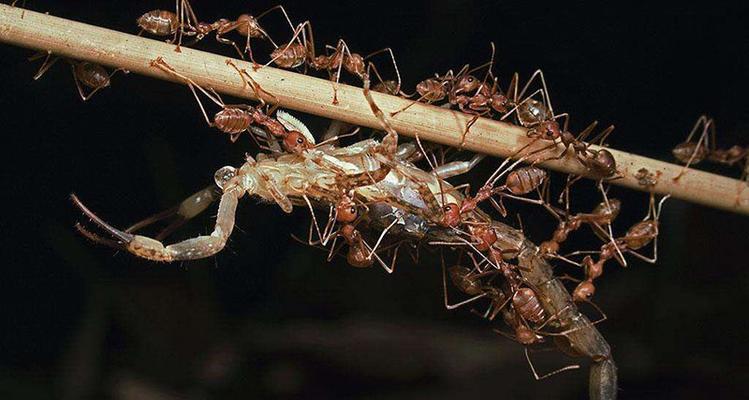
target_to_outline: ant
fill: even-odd
[[[333,97],[332,104],[339,104],[337,93],[342,69],[364,81],[369,79],[369,70],[373,69],[380,81],[384,83],[375,65],[371,62],[367,63],[367,60],[376,55],[383,53],[389,53],[397,78],[397,82],[391,90],[395,93],[400,93],[401,80],[400,73],[392,49],[388,47],[373,52],[365,56],[351,52],[347,44],[343,39],[339,39],[335,47],[329,45],[325,46],[327,54],[323,55],[316,55],[311,21],[305,21],[295,28],[292,26],[293,33],[292,38],[285,46],[277,47],[271,54],[271,60],[266,65],[275,64],[282,68],[292,69],[302,66],[316,70],[324,70],[328,72],[330,80],[333,81]]]
[[[456,74],[451,69],[445,74],[441,76],[437,74],[432,78],[428,78],[418,83],[416,87],[416,92],[412,94],[401,93],[404,97],[409,98],[419,94],[418,98],[402,108],[389,114],[393,117],[409,108],[415,104],[420,102],[426,99],[426,104],[430,104],[441,101],[447,98],[450,106],[457,106],[461,112],[475,114],[475,111],[470,108],[471,100],[481,93],[486,94],[486,77],[483,82],[476,78],[472,73],[483,68],[488,67],[487,77],[491,75],[491,69],[494,61],[495,47],[493,42],[491,43],[492,51],[490,61],[472,69],[467,63]],[[469,130],[472,123],[469,123],[466,129],[466,133]]]
[[[533,289],[519,286],[520,276],[512,269],[508,268],[506,275],[509,290],[513,293],[510,297],[501,289],[496,287],[490,283],[484,284],[480,278],[497,275],[497,271],[479,272],[458,265],[450,268],[449,271],[452,282],[463,292],[473,297],[453,305],[448,304],[444,259],[442,260],[443,278],[443,286],[445,305],[446,309],[453,309],[487,296],[490,300],[490,305],[483,317],[491,321],[502,311],[503,318],[513,331],[515,335],[510,335],[496,328],[494,331],[516,341],[524,346],[525,355],[535,379],[540,380],[565,371],[579,368],[579,365],[570,365],[544,375],[539,376],[530,359],[528,347],[545,342],[544,338],[537,332],[556,317],[548,318]],[[571,332],[549,333],[555,336],[563,336]],[[538,326],[532,329],[529,323]],[[503,260],[501,264],[507,264]]]
[[[187,4],[187,12],[193,22],[187,25],[193,35],[197,36],[191,44],[196,43],[203,39],[212,32],[216,32],[215,37],[219,43],[232,45],[242,59],[244,59],[244,53],[237,45],[234,41],[224,38],[223,35],[235,31],[246,38],[245,52],[247,52],[253,65],[253,69],[257,70],[259,67],[254,58],[251,45],[251,39],[255,38],[260,39],[266,39],[272,44],[274,48],[279,48],[264,28],[260,25],[259,20],[271,12],[278,9],[282,12],[287,21],[291,21],[284,7],[280,5],[275,6],[265,11],[256,17],[249,14],[242,14],[238,16],[236,20],[231,20],[222,18],[212,23],[198,22],[194,12],[191,7]]]
[[[673,180],[678,181],[687,171],[690,165],[698,163],[706,159],[713,162],[729,166],[732,166],[742,161],[746,162],[741,180],[745,180],[749,171],[749,147],[743,147],[735,145],[727,149],[720,149],[716,148],[716,129],[714,120],[702,114],[698,119],[684,142],[678,144],[672,151],[673,155],[679,161],[685,164],[682,170]],[[697,142],[691,141],[694,135],[701,127],[702,131]]]
[[[272,136],[281,139],[284,149],[291,153],[298,154],[312,147],[314,140],[309,133],[296,130],[288,131],[281,122],[268,116],[259,109],[245,104],[236,104],[228,105],[224,103],[219,94],[212,89],[209,91],[203,88],[188,77],[178,72],[160,57],[152,61],[151,65],[167,73],[183,79],[187,83],[195,98],[208,125],[228,134],[232,142],[236,141],[240,134],[248,130],[252,124],[258,124],[268,129]],[[222,109],[214,117],[212,122],[209,117],[195,89],[195,87]],[[237,68],[231,61],[227,59],[227,64]],[[261,89],[257,86],[253,86],[257,94]]]
[[[602,275],[605,262],[614,257],[622,266],[628,266],[622,254],[625,252],[633,255],[649,263],[655,263],[657,259],[657,241],[659,233],[659,219],[663,204],[670,196],[664,196],[659,202],[656,209],[654,195],[651,194],[648,212],[643,220],[631,226],[624,236],[614,239],[610,242],[604,244],[598,252],[599,256],[596,262],[591,256],[585,256],[580,265],[586,269],[586,278],[578,284],[573,293],[573,299],[577,302],[588,302],[595,292],[593,281]],[[653,258],[647,257],[636,251],[646,246],[653,241]],[[569,255],[588,253],[586,252],[578,251]]]
[[[110,73],[103,67],[97,64],[85,61],[79,61],[65,58],[65,60],[70,64],[73,77],[80,96],[83,101],[87,101],[98,91],[111,85],[111,79],[117,72],[122,71],[128,75],[128,70],[121,68],[116,69]],[[52,51],[47,51],[45,56],[45,52],[40,52],[29,58],[29,61],[34,61],[42,57],[45,57],[44,61],[38,72],[34,75],[33,79],[38,81],[61,57],[56,57],[52,58]],[[84,87],[90,88],[89,92],[85,94]]]

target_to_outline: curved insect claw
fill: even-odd
[[[87,229],[80,223],[75,223],[74,227],[79,233],[88,239],[96,243],[100,244],[116,249],[121,249],[125,246],[120,242],[103,238]]]
[[[107,244],[107,242],[114,243],[118,243],[120,247],[124,247],[134,240],[135,235],[124,232],[111,226],[100,218],[84,205],[78,197],[73,192],[70,197],[74,205],[78,208],[97,225],[118,240],[117,242],[102,238],[83,228],[80,224],[76,224],[76,229],[88,238],[101,243]]]

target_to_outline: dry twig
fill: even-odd
[[[174,52],[174,46],[158,41],[0,4],[0,41],[37,50],[49,50],[58,55],[128,70],[161,79],[175,81],[174,77],[150,66],[152,60],[162,57],[172,66],[199,84],[236,97],[255,98],[254,92],[245,87],[234,69],[226,65],[227,57],[186,48],[180,53]],[[696,170],[690,170],[677,182],[672,180],[681,172],[681,166],[611,149],[616,159],[622,178],[611,183],[643,191],[648,190],[708,206],[749,215],[749,191],[746,184],[737,180]],[[274,68],[266,67],[254,72],[248,62],[233,60],[236,64],[246,68],[263,89],[274,95],[283,107],[363,126],[379,128],[379,124],[369,108],[360,88],[342,85],[338,93],[340,105],[331,104],[332,91],[328,81]],[[465,126],[472,116],[420,103],[390,120],[397,131],[408,136],[420,135],[421,139],[458,147]],[[513,154],[529,141],[523,128],[481,117],[473,126],[465,144],[465,149],[503,157]],[[567,173],[586,174],[583,168],[572,156],[546,164],[548,168]],[[394,111],[408,104],[409,100],[374,92],[374,98],[384,111]],[[652,188],[640,184],[636,173],[644,168],[658,177],[658,183]]]

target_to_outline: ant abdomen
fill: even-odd
[[[100,65],[88,62],[82,62],[75,64],[75,73],[80,82],[89,87],[94,89],[98,89],[106,87],[110,85],[110,74]]]
[[[158,36],[166,36],[174,34],[179,28],[179,17],[173,12],[165,10],[153,10],[144,14],[137,19],[137,23],[140,28],[149,33]]]
[[[640,249],[650,243],[658,234],[658,221],[647,220],[639,222],[631,227],[628,231],[624,239],[628,248],[634,250]]]
[[[519,121],[523,126],[527,126],[551,119],[551,115],[549,110],[542,102],[531,99],[526,101],[518,106],[517,115]]]
[[[249,129],[254,120],[250,114],[243,110],[235,108],[225,108],[217,113],[214,117],[214,123],[218,129],[225,133],[232,135],[235,135],[243,132]]]
[[[526,320],[536,324],[541,323],[545,320],[546,314],[535,292],[529,288],[525,287],[517,290],[513,296],[512,301],[513,306],[520,316]]]
[[[527,166],[515,170],[508,174],[505,184],[508,190],[515,195],[521,195],[529,193],[541,185],[545,179],[547,175],[546,171],[540,168],[533,166]]]

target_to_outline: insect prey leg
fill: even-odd
[[[214,255],[223,249],[234,227],[235,213],[239,198],[244,193],[239,189],[233,188],[222,194],[214,230],[210,235],[203,235],[166,246],[160,241],[146,236],[136,235],[121,231],[106,223],[86,207],[75,195],[71,195],[72,202],[88,217],[97,225],[115,238],[120,246],[136,256],[159,262],[169,262],[204,258]]]
[[[140,230],[152,224],[169,218],[174,217],[174,220],[171,222],[155,236],[155,240],[162,240],[168,236],[184,224],[204,211],[215,201],[220,197],[220,191],[215,185],[211,185],[193,194],[175,206],[171,208],[144,219],[128,227],[124,232],[132,233]]]

